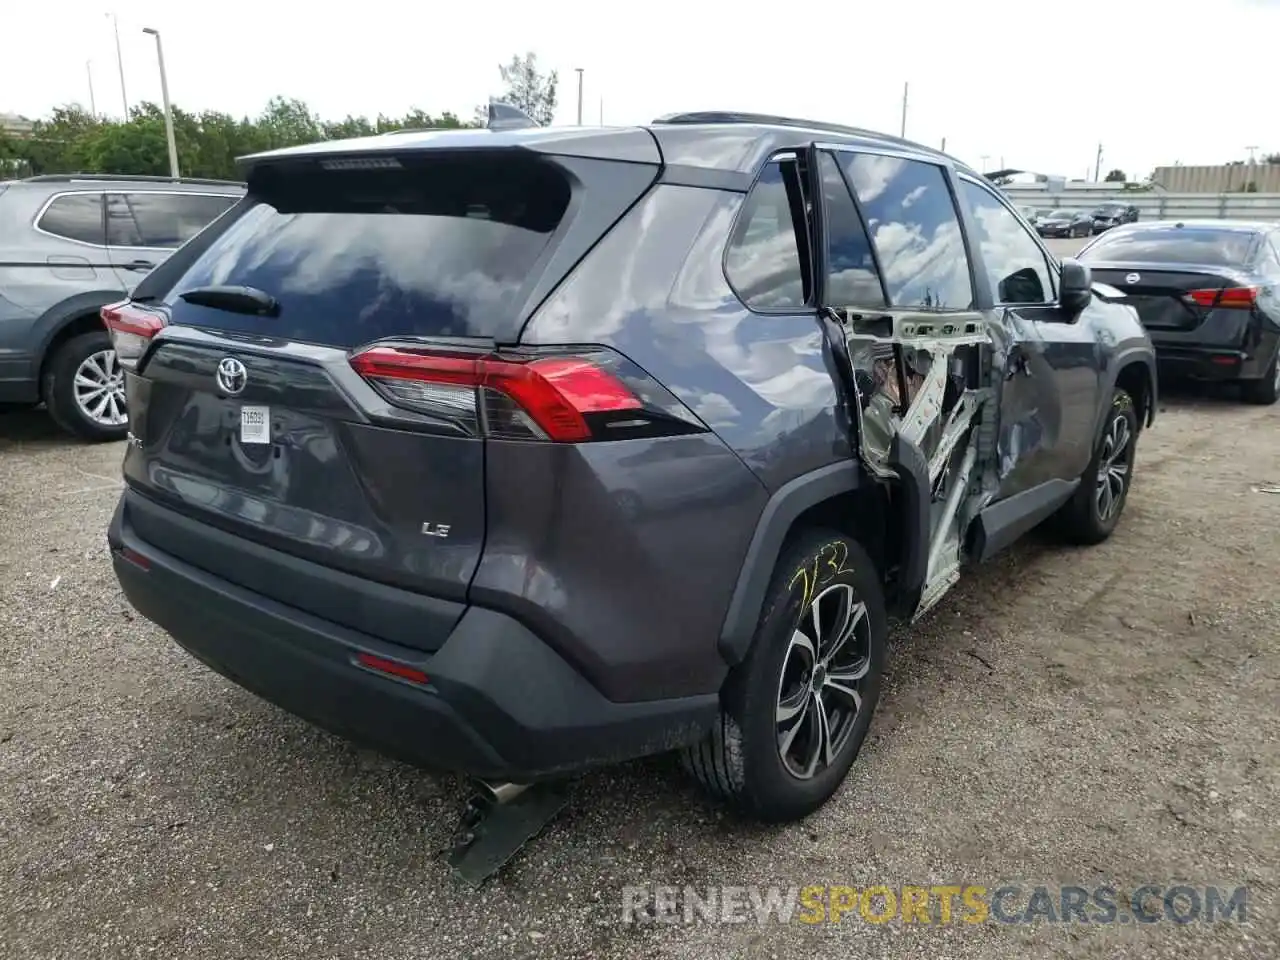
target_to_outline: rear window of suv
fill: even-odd
[[[220,331],[250,333],[348,348],[386,337],[503,336],[517,326],[521,294],[567,209],[571,191],[565,176],[548,163],[522,158],[473,156],[431,160],[395,169],[318,170],[314,167],[257,171],[248,191],[252,206],[214,240],[176,282],[166,298],[175,322]],[[207,285],[251,286],[272,295],[280,304],[279,316],[264,318],[184,303],[182,292]]]

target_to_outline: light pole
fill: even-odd
[[[118,20],[115,13],[107,13],[106,16],[112,20],[115,39],[123,109],[123,119],[127,123],[129,119],[128,109],[128,102],[125,84],[125,79],[118,26]]]
[[[86,61],[86,69],[90,102],[90,112],[96,121],[98,115],[96,109],[96,104],[94,92],[92,70],[92,61]]]
[[[909,82],[904,82],[901,111],[900,137],[905,138],[908,103]]]
[[[577,125],[582,127],[583,121],[583,82],[584,68],[575,68],[578,75],[578,91],[577,114]]]
[[[165,68],[161,38],[159,31],[150,27],[142,29],[144,33],[154,36],[156,43],[161,85],[165,124],[171,177],[175,180],[179,178],[179,169],[174,129]]]

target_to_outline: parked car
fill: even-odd
[[[1246,401],[1274,405],[1280,392],[1280,226],[1270,223],[1207,220],[1150,222],[1113,228],[1085,247],[1079,256],[1092,267],[1095,278],[1123,291],[1153,340],[1160,368],[1166,373],[1210,381],[1239,381]]]
[[[1046,520],[1074,543],[1100,543],[1114,531],[1126,503],[1139,433],[1156,412],[1154,351],[1132,308],[1094,291],[1087,266],[1054,257],[980,173],[927,146],[852,128],[745,113],[671,115],[644,127],[446,131],[315,144],[247,157],[248,199],[149,275],[130,298],[103,310],[125,373],[133,435],[123,459],[126,486],[108,531],[115,572],[131,604],[209,667],[299,716],[399,757],[487,780],[493,795],[597,765],[673,749],[712,794],[765,821],[805,817],[838,789],[863,742],[882,687],[889,614],[919,618],[970,568]]]
[[[1092,220],[1089,215],[1082,212],[1063,209],[1050,210],[1046,215],[1037,218],[1035,226],[1041,237],[1050,238],[1073,238],[1090,236],[1092,232]]]
[[[1096,234],[1101,233],[1118,225],[1137,222],[1139,218],[1139,211],[1133,204],[1107,203],[1099,206],[1091,212],[1092,232]]]
[[[122,376],[99,314],[101,307],[121,298],[152,268],[242,197],[244,185],[213,180],[79,175],[33,177],[0,185],[0,404],[46,404],[51,417],[64,429],[87,440],[122,440],[128,432]]]

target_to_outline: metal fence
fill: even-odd
[[[1116,202],[1135,205],[1142,220],[1214,218],[1280,222],[1280,193],[1171,193],[1158,190],[1138,191],[1089,189],[1079,190],[1068,189],[1050,192],[1041,185],[1011,185],[1002,189],[1017,206],[1039,209],[1060,209],[1087,211],[1103,203]]]

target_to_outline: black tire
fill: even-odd
[[[886,657],[887,617],[880,573],[859,544],[843,534],[813,529],[795,538],[777,564],[748,658],[733,671],[722,692],[721,723],[703,742],[683,751],[683,764],[710,794],[749,816],[767,823],[799,820],[817,810],[839,789],[862,745],[878,700]],[[826,666],[809,672],[809,680],[800,682],[807,656],[802,646],[793,648],[792,638],[801,628],[813,635],[812,608],[816,600],[825,624],[840,620],[841,604],[864,605],[865,615],[856,619],[850,638],[829,661],[833,677],[843,667],[861,698],[859,706],[828,679]],[[811,777],[791,772],[782,754],[778,731],[787,729],[776,720],[785,685],[796,692],[797,728],[791,750],[801,753],[813,743],[820,715],[836,719],[834,753],[829,764],[823,760]]]
[[[1067,541],[1081,545],[1096,545],[1110,537],[1122,515],[1132,481],[1137,443],[1140,431],[1137,409],[1132,398],[1124,389],[1116,388],[1092,457],[1081,478],[1081,483],[1073,496],[1054,517],[1056,529]],[[1100,492],[1102,484],[1100,477],[1114,441],[1113,427],[1121,419],[1127,429],[1127,441],[1123,457],[1116,458],[1115,462],[1124,461],[1123,481],[1110,485],[1113,507],[1104,514],[1103,507],[1108,501]]]
[[[96,422],[87,415],[76,401],[74,384],[76,372],[84,361],[96,353],[113,350],[110,338],[105,329],[78,335],[61,344],[47,364],[42,382],[42,393],[48,412],[57,425],[65,431],[89,442],[103,442],[123,440],[128,434],[128,424],[108,425]]]
[[[1261,379],[1241,381],[1241,396],[1248,403],[1267,406],[1275,404],[1280,396],[1280,352],[1279,350]]]

